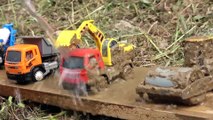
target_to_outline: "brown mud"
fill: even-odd
[[[205,93],[211,90],[206,88],[212,88],[212,85],[207,83],[211,83],[212,79],[211,77],[204,77],[203,73],[199,69],[186,67],[158,67],[155,69],[150,71],[147,76],[144,82],[140,83],[140,85],[136,88],[136,92],[144,99],[148,101],[152,100],[156,102],[179,103],[185,104],[188,105],[193,105],[198,104],[204,100],[205,98]],[[202,88],[200,87],[204,85],[201,83],[205,83],[207,87]],[[148,95],[147,97],[143,96],[147,94]],[[204,90],[200,90],[200,89],[200,88]]]
[[[146,93],[152,100],[159,101],[159,99],[164,99],[161,101],[177,101],[192,105],[193,104],[197,104],[201,102],[205,99],[205,93],[211,91],[213,88],[212,80],[213,68],[212,60],[213,58],[213,43],[212,45],[213,36],[202,36],[198,37],[192,37],[187,39],[183,42],[184,46],[184,57],[185,67],[159,67],[150,72],[146,78],[145,82],[142,82],[137,88],[137,92],[142,98]]]
[[[34,83],[27,85],[18,85],[15,83],[7,80],[5,73],[5,71],[0,71],[0,86],[1,88],[0,95],[5,96],[11,95],[13,96],[16,90],[19,90],[23,100],[28,99],[33,101],[59,106],[62,108],[70,109],[87,112],[97,115],[97,114],[109,116],[126,119],[186,119],[213,118],[213,107],[211,103],[213,101],[212,92],[207,95],[208,99],[201,104],[197,106],[190,107],[178,106],[174,108],[169,108],[170,104],[158,104],[142,102],[135,101],[140,97],[136,94],[135,89],[138,84],[142,82],[147,74],[148,68],[134,68],[134,74],[135,78],[127,81],[116,81],[104,90],[95,95],[90,96],[86,97],[79,97],[81,98],[79,102],[82,102],[76,104],[76,101],[73,100],[74,96],[71,95],[69,91],[64,90],[58,86],[58,78],[51,76],[47,79],[40,82]]]
[[[184,45],[184,65],[190,67],[196,66],[202,69],[205,74],[210,75],[208,74],[212,75],[213,73],[213,40],[213,36],[207,36],[203,37],[193,37],[189,38],[183,43]]]

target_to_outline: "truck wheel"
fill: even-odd
[[[23,85],[28,83],[24,80],[20,79],[19,79],[17,80],[16,80],[18,84]]]
[[[43,80],[44,76],[44,72],[40,69],[39,68],[35,68],[33,71],[33,81],[35,82]]]

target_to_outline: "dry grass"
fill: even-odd
[[[172,65],[178,66],[183,64],[183,54],[181,46],[181,42],[187,37],[195,35],[206,35],[213,34],[213,4],[212,0],[113,0],[100,0],[96,1],[92,0],[34,0],[38,13],[46,19],[53,28],[55,32],[65,29],[76,29],[83,20],[94,19],[97,26],[109,37],[121,38],[121,40],[127,40],[135,44],[136,46],[141,48],[142,52],[141,53],[143,57],[141,60],[143,66],[147,66],[155,64],[159,64],[167,66]],[[18,30],[18,36],[27,35],[45,35],[45,32],[41,28],[34,18],[29,15],[21,6],[18,0],[9,0],[5,1],[1,1],[0,4],[1,24],[13,22]],[[17,108],[22,112],[22,109]]]
[[[1,100],[0,105],[1,103],[0,116],[1,120],[24,120],[22,119],[29,120],[56,120],[58,118],[63,118],[65,114],[65,112],[61,112],[55,115],[54,115],[49,114],[48,116],[46,112],[45,114],[45,111],[40,110],[39,107],[35,106],[34,107],[27,105],[29,106],[25,106],[21,101],[11,98],[13,97],[9,97],[6,99],[1,97],[0,100]]]
[[[105,33],[107,37],[121,37],[123,41],[124,39],[134,43],[143,50],[145,50],[142,54],[148,56],[145,61],[149,61],[152,63],[164,65],[180,65],[183,61],[183,55],[181,45],[180,43],[187,37],[194,35],[207,34],[212,34],[213,20],[213,5],[211,0],[170,0],[119,0],[115,1],[105,0],[96,1],[88,0],[83,1],[79,0],[56,1],[54,0],[34,0],[38,13],[44,17],[50,24],[53,28],[55,32],[64,29],[76,29],[83,20],[90,19],[94,19],[98,27]],[[2,23],[13,22],[18,30],[19,35],[44,35],[45,33],[33,17],[29,16],[25,10],[21,8],[19,1],[9,0],[0,6]],[[142,63],[144,64],[150,64],[149,63]]]

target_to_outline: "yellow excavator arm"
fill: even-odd
[[[76,39],[74,40],[79,40],[80,42],[82,41],[82,37],[85,33],[86,32],[88,31],[95,41],[96,45],[100,51],[102,41],[106,38],[105,37],[103,33],[94,25],[93,24],[94,20],[89,20],[82,22],[82,23],[77,30],[65,30],[61,32],[60,33],[58,37],[56,42],[56,46],[70,46],[68,45],[72,44],[73,40]]]
[[[86,34],[84,33],[88,31],[95,41],[97,47],[100,51],[102,41],[106,38],[105,37],[101,30],[100,30],[93,24],[94,20],[86,20],[88,21],[84,21],[79,27],[76,31],[77,38],[80,39],[82,38],[82,35]]]

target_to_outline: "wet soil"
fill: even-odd
[[[213,61],[212,63],[213,55],[213,37],[211,36],[203,36],[199,37],[192,37],[187,39],[184,43],[184,65],[190,67],[196,66],[202,69],[205,74],[210,75],[208,74],[212,75],[213,73],[213,67],[212,69]]]
[[[120,118],[143,119],[157,119],[159,118],[167,120],[168,119],[182,119],[182,115],[191,116],[197,116],[193,118],[195,118],[199,116],[208,118],[212,118],[213,116],[213,107],[211,103],[212,100],[213,102],[213,97],[212,93],[210,93],[206,96],[209,98],[200,105],[191,107],[179,106],[172,108],[170,104],[161,104],[147,103],[142,100],[142,101],[139,102],[135,100],[139,98],[135,91],[135,89],[140,82],[142,82],[147,74],[148,68],[135,68],[134,70],[134,74],[135,78],[130,80],[124,81],[120,80],[113,83],[107,88],[96,95],[94,95],[86,97],[81,97],[89,101],[98,101],[102,103],[103,103],[111,104],[106,106],[105,105],[100,108],[99,111],[100,114],[100,111],[107,113],[108,113],[108,117],[109,116],[116,114],[118,116],[116,117],[124,116]],[[0,83],[1,85],[17,87],[17,89],[20,88],[32,90],[37,91],[43,91],[47,93],[52,93],[65,96],[72,96],[69,91],[64,90],[58,86],[58,77],[55,77],[51,76],[47,79],[40,82],[35,83],[27,85],[18,85],[15,83],[7,80],[4,71],[0,71]],[[87,111],[87,109],[95,109],[93,108],[87,108],[86,106],[85,111]],[[122,105],[123,107],[116,106],[116,104],[118,105]],[[119,111],[114,111],[115,109],[119,109]],[[142,116],[141,114],[145,114],[147,116]],[[129,109],[130,106],[134,108],[130,109]],[[134,112],[132,114],[132,111],[136,111]],[[94,105],[95,107],[95,103],[93,103]],[[125,106],[129,106],[129,107],[125,107]],[[181,116],[178,114],[182,114]]]

